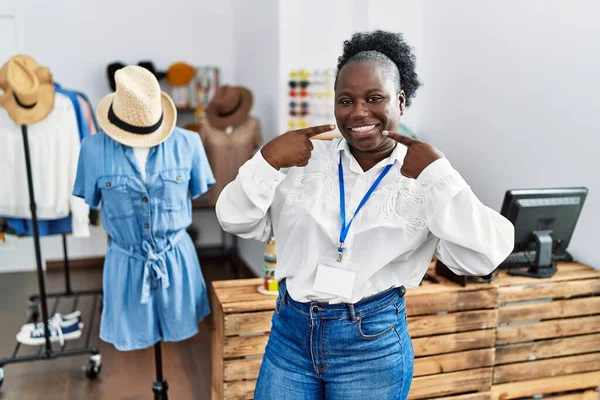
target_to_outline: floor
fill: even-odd
[[[100,349],[102,356],[102,372],[96,380],[89,380],[85,375],[83,366],[88,362],[88,355],[6,365],[4,383],[0,391],[0,400],[55,400],[78,400],[153,399],[152,384],[155,376],[153,348],[130,352],[120,352],[98,339],[99,313],[95,314],[91,343]],[[169,396],[171,400],[210,399],[211,363],[211,328],[208,320],[200,323],[200,332],[194,338],[178,343],[168,343],[162,345],[164,375],[169,385]],[[27,318],[27,300],[29,295],[38,292],[36,273],[13,273],[0,275],[0,354],[0,358],[11,356],[16,344],[15,335]],[[72,271],[72,290],[97,289],[101,284],[101,269]],[[234,271],[219,261],[202,261],[203,274],[208,281],[234,278]],[[64,275],[60,272],[48,272],[46,284],[49,292],[65,290]],[[89,317],[93,306],[92,297],[81,297],[77,308]],[[57,312],[68,312],[74,306],[71,299],[63,299],[58,303]],[[83,337],[69,343],[69,348],[84,347],[86,328]],[[35,354],[38,348],[22,345],[18,354]],[[50,301],[48,306],[50,315],[55,301]],[[250,271],[244,270],[242,275],[250,278]],[[87,328],[91,322],[87,317],[84,321]]]

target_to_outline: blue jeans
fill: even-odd
[[[404,288],[392,289],[354,304],[300,303],[293,300],[286,291],[285,282],[281,282],[275,313],[272,318],[272,328],[263,359],[254,397],[257,400],[284,399],[289,400],[302,400],[321,399],[334,400],[375,399],[380,400],[407,399],[413,375],[414,353],[406,322]]]

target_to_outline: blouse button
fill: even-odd
[[[426,181],[422,181],[421,184],[423,186],[427,186],[428,182]]]
[[[149,228],[149,224],[147,223],[145,223],[144,226],[145,229],[148,229]]]
[[[177,175],[176,180],[179,181],[181,180],[181,176],[179,175]]]
[[[109,181],[110,182],[106,182],[105,186],[107,187],[111,187],[111,182]]]
[[[142,200],[145,204],[146,203],[148,202],[148,197],[144,196]]]

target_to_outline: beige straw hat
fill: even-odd
[[[4,92],[0,98],[0,105],[6,109],[10,118],[18,124],[29,125],[36,123],[47,117],[54,107],[55,92],[51,74],[48,68],[42,67],[31,57],[27,55],[16,55],[7,61],[0,69],[0,87]]]
[[[153,147],[165,141],[171,134],[175,128],[177,113],[174,103],[168,95],[161,91],[157,78],[145,68],[138,66],[132,65],[121,68],[115,73],[116,91],[102,99],[98,105],[96,113],[99,125],[106,134],[119,143],[132,147]]]

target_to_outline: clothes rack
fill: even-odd
[[[90,346],[91,333],[93,329],[93,323],[95,319],[95,313],[98,308],[98,300],[102,293],[101,289],[95,290],[73,291],[71,285],[66,236],[62,234],[62,240],[64,256],[65,292],[46,293],[45,276],[42,267],[38,223],[31,167],[27,125],[22,125],[21,127],[25,157],[33,232],[36,265],[39,293],[29,297],[29,313],[28,322],[36,322],[39,318],[39,309],[41,308],[42,323],[44,328],[44,345],[40,345],[36,354],[18,355],[21,345],[17,343],[11,356],[4,358],[0,358],[0,388],[4,381],[4,366],[9,364],[52,359],[89,354],[90,358],[85,368],[86,376],[90,379],[95,379],[102,370],[101,355],[98,348]],[[50,339],[48,304],[47,303],[48,298],[56,298],[52,313],[56,312],[60,299],[66,297],[74,298],[73,308],[76,309],[80,296],[92,296],[92,307],[89,315],[90,321],[87,327],[88,330],[84,346],[67,350],[68,341],[63,344],[59,350],[53,349]]]

